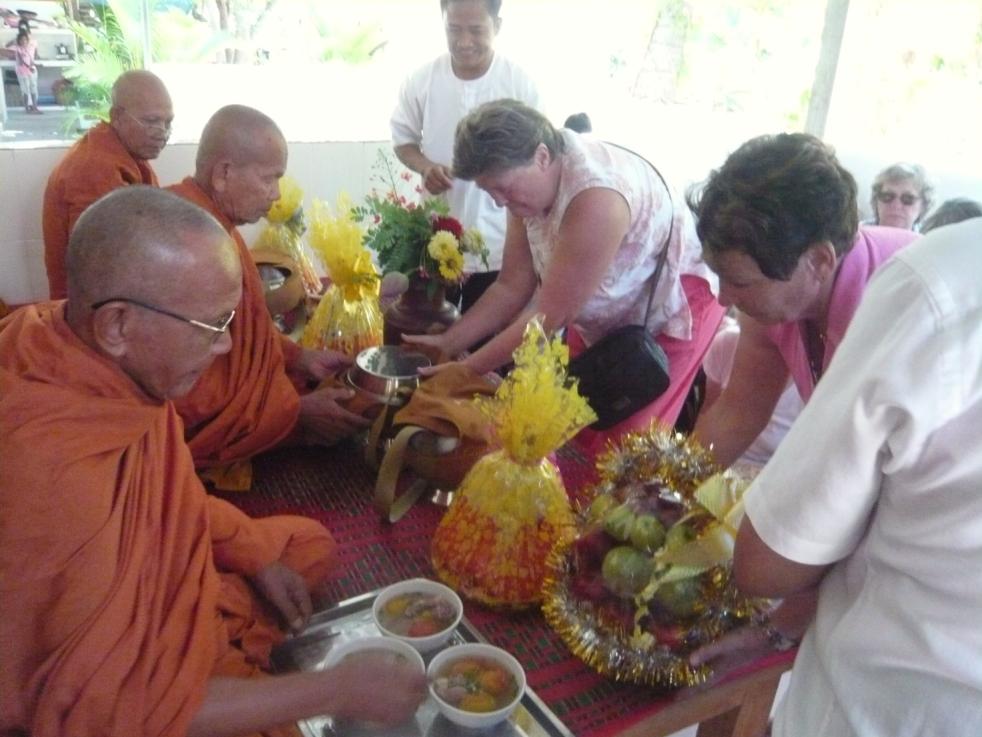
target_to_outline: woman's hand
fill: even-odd
[[[407,335],[403,333],[400,337],[405,345],[415,348],[426,355],[435,365],[446,362],[453,357],[454,349],[449,340],[446,332],[435,334],[425,334]],[[422,369],[419,373],[425,373]]]

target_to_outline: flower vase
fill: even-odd
[[[402,341],[401,334],[434,334],[443,332],[459,318],[459,311],[456,306],[446,300],[446,288],[444,283],[415,275],[410,276],[408,289],[391,305],[384,311],[383,343],[389,345],[400,345]]]

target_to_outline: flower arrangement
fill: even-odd
[[[302,237],[306,230],[303,202],[304,193],[298,183],[290,177],[284,176],[279,181],[280,197],[272,206],[266,216],[267,225],[263,230],[253,248],[258,249],[268,249],[284,254],[296,262],[300,269],[305,291],[309,294],[318,294],[322,288],[320,279],[303,246]]]
[[[475,229],[465,229],[459,221],[449,215],[448,205],[443,199],[434,197],[427,198],[418,203],[410,201],[400,190],[393,162],[385,152],[380,152],[375,175],[387,186],[384,194],[375,189],[368,196],[364,205],[352,209],[355,220],[366,225],[365,244],[375,253],[383,275],[397,271],[410,277],[415,275],[429,281],[434,287],[439,281],[448,286],[460,283],[464,273],[464,253],[474,254],[487,266],[488,252],[481,234]],[[407,182],[412,175],[407,170],[400,177]]]

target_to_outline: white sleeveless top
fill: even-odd
[[[566,152],[560,157],[561,169],[559,189],[555,202],[547,215],[524,219],[535,270],[541,280],[559,242],[559,229],[570,201],[583,190],[594,188],[612,189],[624,197],[630,209],[629,229],[597,292],[588,300],[572,323],[588,346],[620,326],[644,323],[652,277],[669,231],[670,217],[674,222],[666,263],[653,299],[648,325],[653,335],[663,334],[682,340],[691,340],[692,316],[680,280],[682,274],[691,274],[708,282],[714,295],[718,293],[718,280],[702,259],[701,248],[690,212],[683,199],[673,191],[670,196],[657,173],[643,158],[625,149],[564,130]]]

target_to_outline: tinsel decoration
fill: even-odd
[[[597,460],[599,481],[586,492],[577,518],[579,537],[597,533],[598,521],[590,516],[598,497],[610,496],[596,505],[608,510],[646,489],[656,488],[659,497],[679,507],[680,518],[670,528],[684,523],[695,536],[671,547],[666,543],[648,556],[653,572],[649,581],[632,596],[616,600],[614,611],[628,616],[613,616],[609,606],[585,596],[576,578],[587,573],[577,570],[577,540],[558,542],[549,555],[543,593],[543,613],[548,623],[576,656],[602,675],[619,681],[670,689],[701,684],[712,674],[708,666],[693,667],[687,662],[690,652],[748,621],[757,612],[768,608],[771,602],[741,596],[731,582],[732,544],[742,511],[742,493],[748,483],[729,473],[720,473],[707,451],[681,434],[655,427],[648,431],[626,436]],[[694,587],[696,602],[689,615],[671,622],[652,625],[651,601],[659,587],[682,580]],[[669,631],[672,636],[662,639],[652,632]]]

